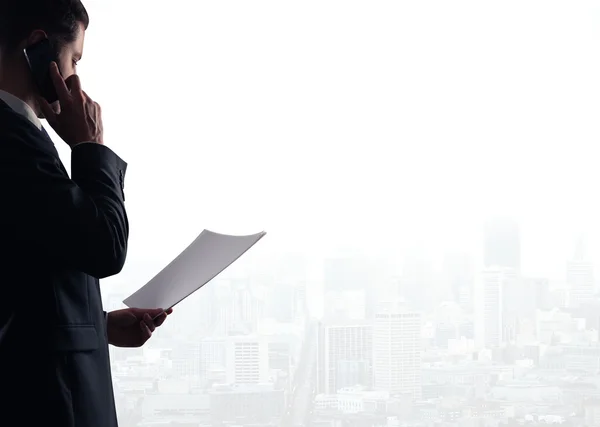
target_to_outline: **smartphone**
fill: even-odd
[[[50,65],[52,61],[57,62],[57,53],[50,40],[46,38],[24,49],[24,54],[27,62],[32,74],[33,79],[39,90],[41,95],[51,104],[57,101],[58,97],[52,80],[50,74]]]

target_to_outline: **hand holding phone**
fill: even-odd
[[[94,142],[103,144],[103,127],[100,106],[95,102],[82,90],[79,77],[74,74],[65,79],[61,76],[56,62],[51,62],[49,69],[49,74],[60,105],[60,112],[56,113],[48,101],[44,96],[40,96],[38,100],[43,113],[48,122],[56,132],[69,146],[73,147],[82,142]]]
[[[31,72],[32,78],[36,85],[42,97],[51,104],[57,101],[58,97],[50,76],[49,63],[57,61],[57,52],[47,37],[38,42],[25,48],[24,55]]]

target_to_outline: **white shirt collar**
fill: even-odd
[[[40,120],[36,115],[32,108],[26,103],[19,98],[8,92],[0,90],[0,99],[10,106],[15,112],[21,114],[33,123],[38,129],[42,130],[42,124]]]

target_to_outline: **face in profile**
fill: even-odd
[[[84,44],[85,32],[84,26],[81,22],[74,41],[61,45],[57,57],[57,61],[60,72],[65,80],[72,75],[77,74],[77,64],[82,57]],[[60,105],[58,100],[52,104],[52,107],[56,113],[60,113]],[[43,113],[40,112],[37,117],[44,118]]]
[[[70,75],[76,74],[77,68],[77,63],[82,59],[84,45],[85,31],[83,24],[80,23],[75,40],[72,42],[63,45],[58,53],[58,65],[63,77],[66,80]]]

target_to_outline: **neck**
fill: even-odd
[[[38,116],[39,114],[39,107],[36,101],[35,93],[30,82],[27,78],[28,74],[23,71],[28,71],[19,66],[18,61],[11,61],[11,63],[7,63],[0,65],[0,89],[17,97],[29,105]]]

